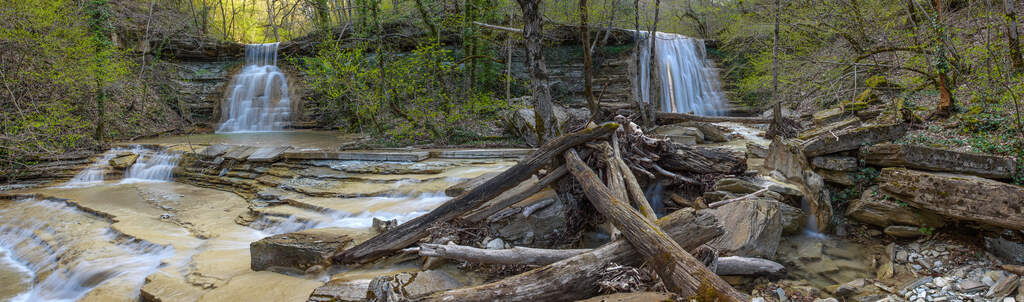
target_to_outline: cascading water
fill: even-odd
[[[722,92],[718,73],[712,62],[707,57],[706,49],[702,40],[676,34],[657,32],[655,36],[657,40],[655,52],[658,75],[660,79],[661,110],[668,112],[692,113],[699,115],[720,115],[724,113],[726,99]],[[648,70],[650,65],[650,41],[645,39],[649,36],[648,32],[642,32],[640,59],[640,76],[637,88],[642,100],[647,103],[651,103],[650,88],[650,74]]]
[[[173,170],[177,164],[180,154],[172,152],[164,152],[139,152],[139,157],[131,167],[127,170],[124,178],[120,183],[151,182],[164,182],[172,180]]]
[[[233,85],[228,88],[226,98],[221,107],[221,122],[217,133],[280,131],[286,126],[291,110],[291,106],[286,77],[276,65],[277,57],[278,43],[246,45],[246,64],[243,69],[232,81]]]
[[[110,166],[109,161],[117,156],[119,150],[113,149],[104,153],[102,158],[95,162],[85,169],[81,171],[65,184],[64,187],[82,187],[102,183],[105,179],[105,174]]]

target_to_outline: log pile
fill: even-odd
[[[453,259],[466,262],[499,265],[529,265],[535,269],[479,286],[449,290],[421,297],[406,297],[382,280],[373,295],[379,301],[413,300],[420,301],[568,301],[590,297],[599,293],[601,279],[609,269],[625,265],[637,267],[644,264],[655,272],[664,288],[681,296],[698,300],[737,301],[750,299],[719,278],[714,269],[721,267],[736,275],[776,275],[783,271],[781,265],[764,259],[748,258],[717,258],[717,251],[703,251],[694,256],[691,252],[724,233],[723,228],[712,214],[694,209],[679,210],[659,219],[645,196],[642,184],[668,180],[676,185],[689,186],[702,190],[706,187],[699,176],[710,175],[719,177],[741,173],[745,170],[745,158],[715,151],[674,145],[667,141],[648,137],[633,123],[619,115],[614,122],[590,126],[585,129],[553,139],[513,167],[447,202],[430,212],[380,234],[354,247],[335,253],[331,261],[336,264],[365,263],[400,252],[418,254],[423,257]],[[426,239],[432,226],[444,224],[462,226],[486,223],[506,209],[554,184],[560,196],[568,196],[592,207],[591,215],[598,215],[619,230],[623,236],[595,249],[543,249],[524,247],[485,249]],[[526,181],[540,172],[539,180]]]

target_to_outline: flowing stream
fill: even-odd
[[[660,86],[659,85],[661,111],[687,113],[702,115],[720,115],[724,113],[726,98],[722,91],[717,69],[707,55],[703,40],[670,33],[656,32],[655,36],[657,40],[655,48],[656,64]],[[651,103],[650,71],[650,41],[645,38],[650,36],[648,32],[641,32],[645,39],[641,40],[640,65],[641,76],[638,82],[641,98],[644,102]]]
[[[287,125],[291,110],[291,103],[287,81],[284,74],[277,66],[277,57],[278,43],[246,45],[246,63],[241,72],[232,79],[232,83],[227,90],[226,100],[222,101],[221,112],[221,121],[217,133],[251,132],[280,131]]]

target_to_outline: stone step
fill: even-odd
[[[430,157],[430,153],[425,151],[405,151],[401,152],[395,151],[285,151],[282,155],[285,159],[300,160],[351,160],[374,161],[387,161],[418,162],[424,160]]]

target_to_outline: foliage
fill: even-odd
[[[851,200],[860,198],[862,193],[868,188],[876,184],[877,182],[876,178],[880,175],[880,171],[871,167],[865,167],[860,169],[857,173],[853,173],[852,177],[853,185],[833,192],[831,198],[832,200],[836,201],[836,206],[841,207]]]
[[[450,50],[443,49],[437,42],[422,43],[409,54],[393,55],[367,52],[367,46],[346,47],[340,42],[324,43],[317,56],[295,60],[304,67],[307,82],[317,95],[314,100],[327,120],[338,120],[338,128],[344,131],[363,131],[379,135],[385,135],[398,142],[427,141],[458,144],[474,139],[475,135],[466,133],[465,129],[488,125],[495,120],[498,111],[506,107],[505,102],[484,91],[466,91],[457,86],[466,75],[465,65],[456,65]],[[381,61],[386,63],[382,66],[377,63]]]

